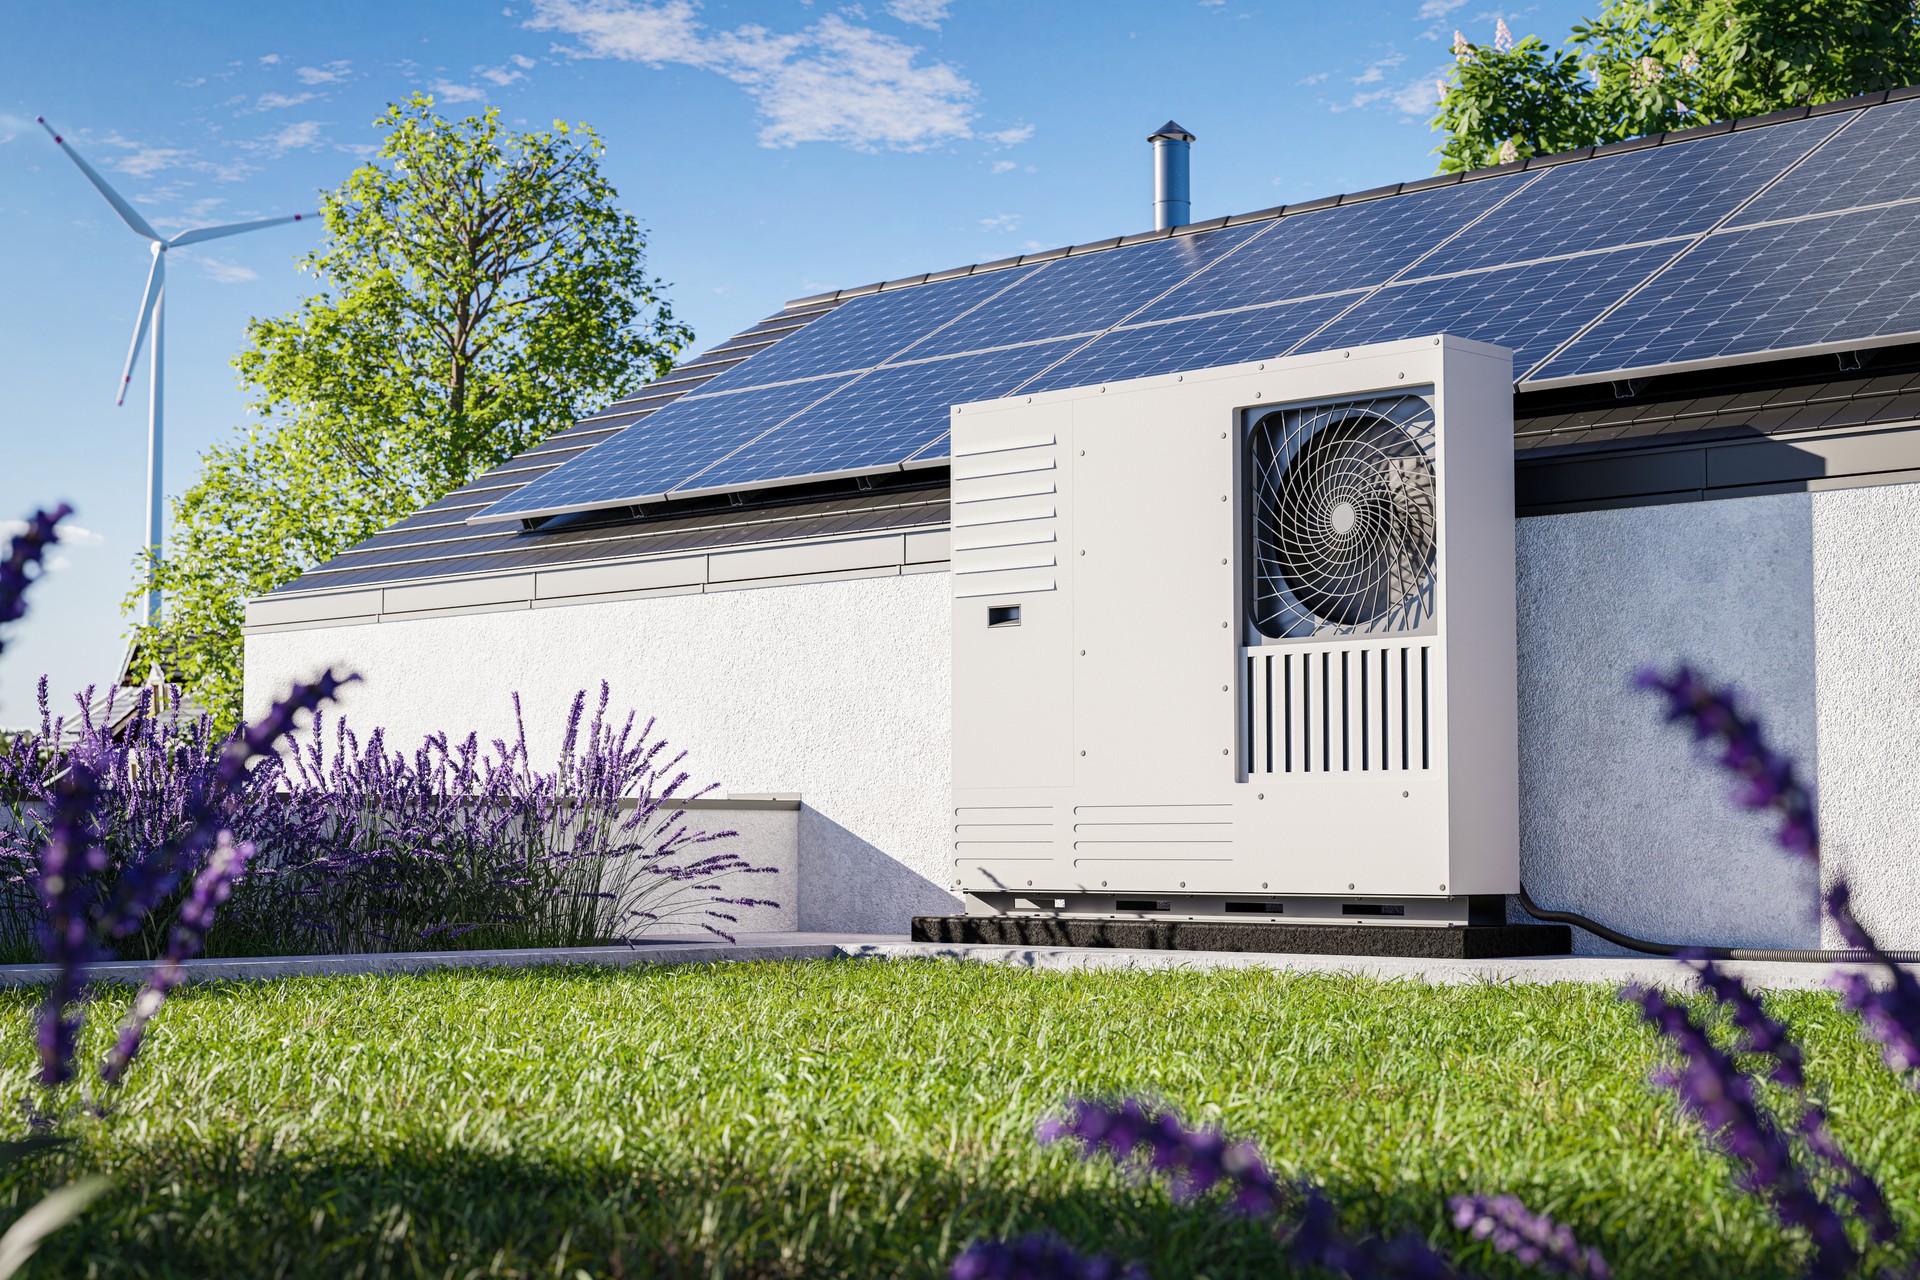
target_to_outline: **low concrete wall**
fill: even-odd
[[[1774,738],[1820,778],[1830,874],[1844,864],[1857,885],[1863,914],[1891,946],[1920,947],[1920,793],[1912,783],[1919,725],[1920,486],[1908,484],[1529,518],[1518,522],[1522,876],[1541,904],[1583,912],[1631,934],[1676,942],[1801,948],[1837,944],[1819,925],[1816,874],[1773,847],[1769,819],[1733,808],[1725,775],[1701,762],[1685,736],[1660,724],[1658,700],[1627,688],[1637,667],[1686,660],[1742,688]],[[949,621],[946,574],[937,572],[248,635],[248,707],[256,713],[284,682],[334,663],[367,677],[346,695],[347,714],[386,725],[394,742],[444,727],[498,734],[510,724],[509,689],[526,699],[536,755],[554,750],[572,691],[611,679],[618,702],[661,714],[659,730],[689,753],[689,767],[733,792],[798,791],[794,929],[894,933],[912,914],[948,912]],[[1581,951],[1613,951],[1576,931]]]
[[[512,690],[521,693],[533,760],[556,755],[572,695],[610,681],[616,706],[658,716],[656,731],[681,750],[697,785],[716,782],[730,794],[800,792],[795,877],[781,877],[796,915],[786,927],[842,931],[903,931],[912,914],[951,912],[958,901],[948,893],[948,579],[945,573],[925,573],[588,604],[250,634],[247,638],[247,713],[257,715],[290,682],[331,666],[363,676],[343,693],[341,711],[351,723],[385,726],[389,743],[405,744],[437,730],[478,731],[483,741],[513,732]]]

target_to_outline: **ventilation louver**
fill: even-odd
[[[1433,412],[1425,397],[1399,395],[1276,410],[1255,423],[1250,437],[1251,527],[1254,549],[1252,619],[1261,634],[1274,639],[1417,630],[1433,616],[1437,520]]]

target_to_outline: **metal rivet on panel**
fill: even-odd
[[[1446,891],[1447,886],[1444,883],[1439,886],[1440,891]]]
[[[1179,882],[1179,887],[1184,888],[1186,887],[1186,882],[1182,881],[1183,882]]]
[[[1223,630],[1231,625],[1227,622],[1223,622],[1222,626]]]
[[[1223,749],[1222,756],[1230,755],[1230,749]]]
[[[1222,495],[1221,501],[1225,502],[1229,500],[1228,495]]]
[[[1230,691],[1230,686],[1224,685],[1222,687],[1222,691]]]
[[[1266,367],[1265,363],[1264,362],[1257,364],[1257,371],[1264,371]]]
[[[1262,398],[1263,393],[1256,390],[1253,394],[1253,398],[1257,400]]]
[[[1228,433],[1223,431],[1221,434],[1221,438],[1224,439],[1228,438]]]
[[[1026,399],[1026,403],[1030,404],[1033,403],[1034,397],[1028,396]]]
[[[1086,656],[1086,650],[1082,649],[1079,652],[1080,656]]]
[[[1355,886],[1353,883],[1349,883],[1349,889],[1350,891],[1354,890]]]
[[[1088,553],[1083,549],[1078,553],[1083,557]]]
[[[1086,450],[1083,449],[1079,451],[1079,456],[1086,456]]]
[[[1351,358],[1351,351],[1346,351],[1342,353],[1344,359]]]
[[[1269,886],[1268,882],[1262,882],[1262,889],[1267,889]]]
[[[1086,756],[1087,754],[1086,750],[1082,749],[1079,753],[1082,757]]]
[[[1185,375],[1181,374],[1176,376],[1176,382],[1184,382],[1184,376]]]
[[[1229,563],[1228,559],[1222,557],[1221,564],[1224,566]]]
[[[1102,881],[1101,883],[1102,887],[1107,887],[1108,881]]]
[[[1410,792],[1406,791],[1402,791],[1403,798],[1410,798]]]
[[[1031,887],[1033,883],[1030,879],[1026,881],[1027,886]]]

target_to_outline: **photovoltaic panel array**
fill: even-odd
[[[1920,332],[1920,137],[1920,100],[1597,154],[1589,159],[1114,248],[854,297],[474,518],[515,518],[838,475],[876,472],[943,459],[951,404],[1443,332],[1514,348],[1516,375],[1536,383]]]

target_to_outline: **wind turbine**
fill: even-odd
[[[301,221],[307,215],[299,214],[189,230],[169,238],[160,234],[41,117],[36,119],[132,231],[150,241],[152,262],[136,325],[117,392],[116,405],[123,404],[143,342],[151,328],[146,514],[147,548],[156,565],[161,555],[164,497],[163,474],[164,293],[166,256],[169,250],[284,223]],[[146,596],[146,621],[150,626],[159,623],[162,595],[156,586]]]

